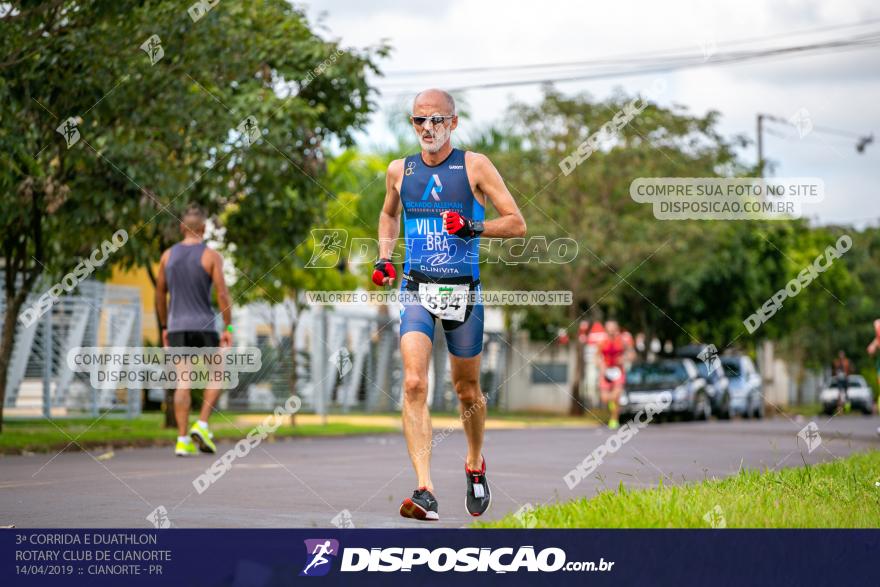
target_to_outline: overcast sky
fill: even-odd
[[[678,49],[698,54],[771,46],[788,46],[880,30],[880,5],[874,0],[726,0],[720,1],[692,0],[587,2],[486,0],[423,2],[411,0],[315,0],[304,3],[312,23],[320,23],[320,33],[346,46],[365,47],[388,41],[393,54],[381,63],[383,71],[431,70],[483,66],[502,66],[585,60]],[[658,102],[683,104],[697,115],[712,109],[722,112],[720,130],[727,135],[747,134],[754,139],[757,112],[789,118],[804,108],[815,127],[831,127],[866,134],[880,132],[880,46],[860,50],[721,66],[710,66],[663,74],[667,88]],[[776,163],[775,177],[821,177],[826,183],[826,201],[806,208],[805,214],[820,221],[877,225],[880,218],[880,144],[871,144],[861,156],[854,151],[855,140],[813,132],[800,139],[796,129],[773,125],[771,130],[789,136],[790,140],[765,134],[765,157]],[[385,112],[401,102],[401,96],[425,86],[453,86],[523,75],[508,73],[482,75],[445,74],[427,78],[389,76],[375,83],[391,90],[378,100],[383,111],[374,116],[367,133],[360,138],[363,145],[391,140]],[[469,90],[463,95],[471,116],[464,126],[485,126],[498,118],[513,98],[533,102],[540,98],[539,85],[508,88]],[[634,93],[649,87],[656,75],[558,83],[555,87],[565,93],[588,92],[603,99],[617,86]],[[865,26],[772,39],[776,36],[872,20],[877,21]],[[755,161],[754,145],[743,152],[743,160]],[[766,37],[771,40],[738,45],[734,42]]]

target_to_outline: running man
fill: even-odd
[[[875,336],[871,343],[867,346],[867,351],[870,356],[874,357],[876,374],[878,380],[878,384],[880,384],[880,353],[877,352],[880,350],[880,319],[876,319],[873,323],[875,332]],[[880,426],[876,429],[879,436],[880,434]]]
[[[848,401],[848,378],[852,371],[852,365],[843,350],[839,350],[837,358],[832,362],[832,376],[839,393],[838,398],[838,410],[842,408],[848,413],[850,407]]]
[[[402,420],[407,447],[417,478],[417,490],[399,506],[401,516],[423,520],[440,519],[430,472],[432,429],[427,402],[427,376],[436,322],[441,321],[449,351],[452,381],[459,400],[462,422],[468,445],[466,460],[466,511],[476,517],[488,511],[491,497],[482,450],[486,404],[479,385],[480,363],[483,340],[483,307],[480,301],[478,256],[479,237],[524,237],[526,223],[496,168],[486,156],[453,148],[449,140],[458,123],[454,100],[447,92],[435,89],[420,92],[414,99],[411,121],[422,152],[390,163],[386,179],[386,196],[379,220],[379,256],[372,279],[378,285],[391,285],[397,276],[391,259],[403,215],[406,257],[403,266],[400,343],[404,374]],[[496,208],[499,218],[484,221],[486,200]]]
[[[880,318],[874,321],[875,336],[867,348],[867,352],[875,361],[875,368],[878,381],[880,385],[880,353],[877,352],[880,350]]]
[[[617,320],[608,320],[605,324],[606,336],[598,346],[600,356],[599,365],[599,378],[600,398],[603,403],[607,403],[610,414],[608,425],[609,429],[617,429],[619,425],[619,400],[624,388],[626,378],[624,362],[631,359],[630,354],[632,350],[631,337],[622,334]]]
[[[318,566],[325,564],[329,562],[325,555],[334,554],[330,540],[328,540],[323,543],[316,545],[311,554],[315,555],[311,562],[306,566],[302,573],[303,575],[307,575],[309,570]]]
[[[184,213],[180,227],[184,239],[164,252],[161,258],[156,283],[156,305],[164,347],[228,347],[232,345],[231,301],[222,271],[223,259],[219,253],[211,249],[203,242],[207,215],[201,207],[191,204]],[[191,395],[189,387],[177,387],[174,396],[174,408],[179,434],[175,449],[176,456],[191,456],[200,452],[215,453],[216,449],[207,423],[220,393],[219,387],[205,389],[199,420],[187,432]],[[220,336],[215,330],[215,314],[211,306],[211,288],[213,284],[226,328]],[[170,293],[170,312],[166,297]]]

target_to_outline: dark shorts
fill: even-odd
[[[168,332],[168,342],[170,347],[195,347],[199,348],[210,347],[219,347],[219,334],[214,331],[179,331],[177,332]]]
[[[448,320],[441,320],[449,352],[454,356],[465,358],[473,357],[481,353],[483,344],[484,328],[483,329],[484,311],[482,303],[468,304],[464,322],[460,322]],[[402,300],[401,307],[400,337],[409,332],[422,332],[433,341],[434,333],[438,319],[418,302],[418,293],[407,289],[406,281],[403,281],[401,289]],[[474,290],[478,297],[481,290],[478,284]]]

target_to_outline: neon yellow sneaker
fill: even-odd
[[[175,451],[175,455],[184,457],[189,456],[194,456],[198,454],[198,451],[194,442],[191,440],[186,441],[178,440],[176,444]]]
[[[608,427],[610,430],[614,430],[619,428],[619,423],[617,419],[610,419],[608,423]]]
[[[200,451],[206,453],[216,453],[216,447],[213,441],[213,435],[207,427],[203,427],[197,422],[193,424],[190,430],[190,436],[198,446]]]

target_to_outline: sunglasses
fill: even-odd
[[[443,124],[446,120],[454,118],[454,115],[436,115],[432,116],[411,116],[410,118],[413,124],[417,126],[423,126],[429,119],[432,125],[439,125]]]

